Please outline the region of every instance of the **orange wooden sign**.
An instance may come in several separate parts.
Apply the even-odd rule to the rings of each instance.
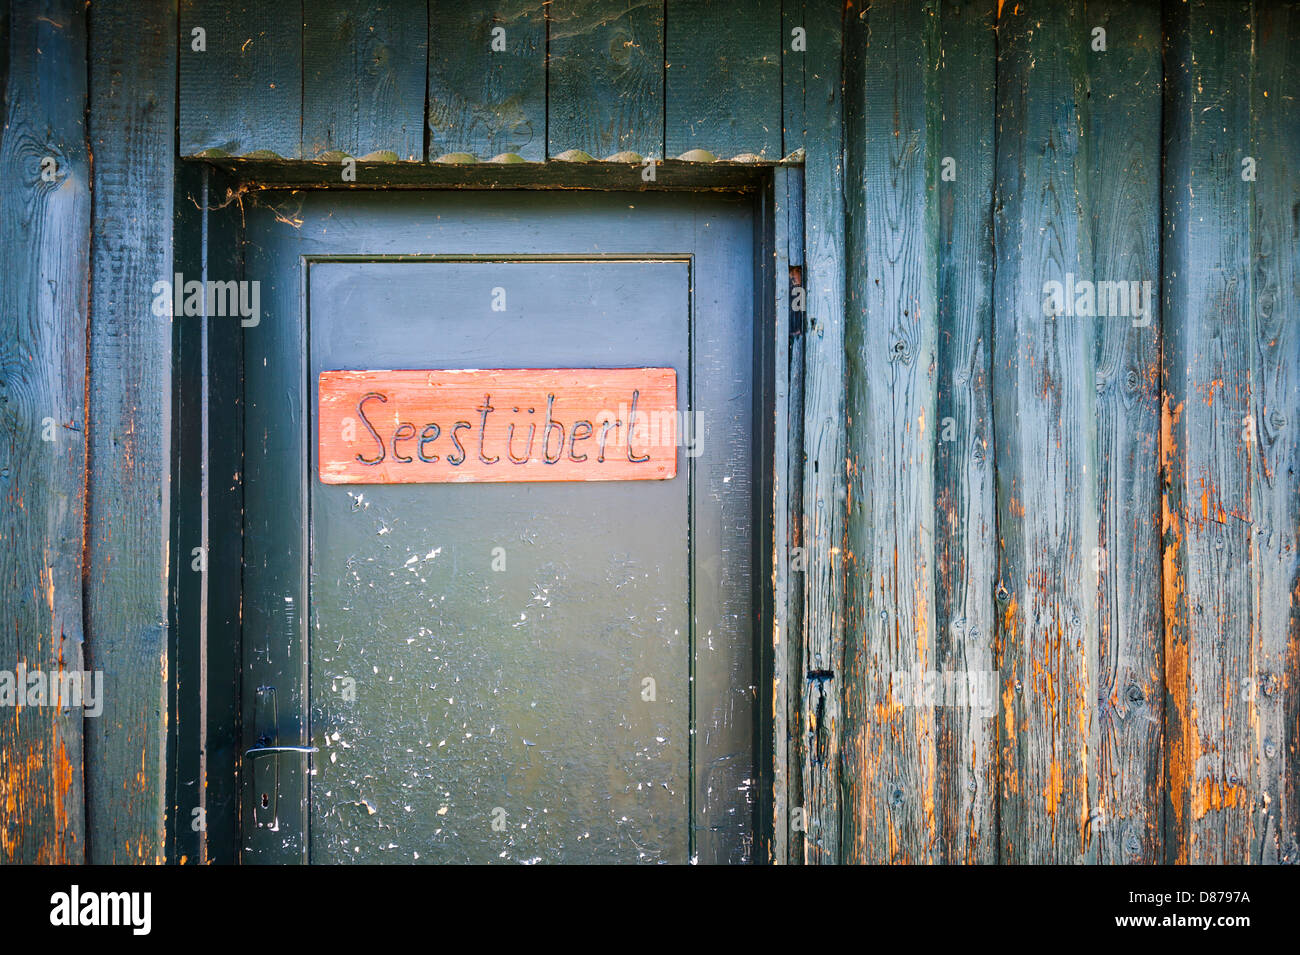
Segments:
[[[663,480],[676,476],[678,433],[674,368],[626,368],[620,369],[424,370],[325,371],[319,375],[318,469],[321,482],[329,484]]]

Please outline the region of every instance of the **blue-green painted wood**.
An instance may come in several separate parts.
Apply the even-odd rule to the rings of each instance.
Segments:
[[[1281,64],[1295,44],[1295,5],[1195,2],[1167,7],[1165,137],[1163,477],[1162,529],[1164,551],[1167,793],[1165,855],[1169,862],[1214,863],[1296,859],[1294,752],[1286,748],[1295,738],[1297,652],[1294,444],[1290,424],[1296,420],[1295,264],[1297,251],[1296,100],[1289,91],[1294,70]]]
[[[93,728],[82,707],[50,707],[47,700],[25,695],[29,685],[23,673],[48,677],[83,669],[83,538],[85,527],[86,351],[91,173],[85,122],[87,17],[81,2],[53,2],[41,5],[13,3],[0,16],[0,43],[5,44],[0,76],[5,115],[0,134],[0,420],[0,663],[5,701],[0,711],[0,861],[11,863],[80,863],[86,859],[86,828],[83,777],[83,726]]]
[[[783,129],[781,154],[786,157],[805,146],[805,128],[804,95],[806,79],[807,45],[807,27],[805,23],[805,0],[782,0],[782,52],[781,56]]]
[[[181,0],[178,44],[180,63],[179,154],[188,157],[212,150],[233,156],[266,151],[291,159],[302,155],[303,65],[303,5],[295,0],[285,4],[269,4],[243,0]],[[143,29],[152,29],[153,16],[142,7],[129,19]]]
[[[1091,23],[1078,6],[1003,4],[998,22],[997,149],[995,216],[993,410],[997,492],[998,576],[994,585],[998,612],[999,780],[1000,861],[1011,863],[1083,862],[1096,860],[1091,814],[1097,805],[1095,761],[1098,630],[1098,572],[1094,551],[1098,546],[1096,335],[1092,315],[1067,315],[1060,300],[1045,305],[1047,285],[1092,273],[1092,235],[1084,210],[1089,209],[1087,49]]]
[[[304,5],[303,44],[303,105],[302,154],[310,159],[326,152],[342,152],[354,158],[380,152],[392,153],[399,161],[424,159],[424,116],[427,64],[427,2],[423,0],[387,0],[381,3],[359,4],[345,0],[315,0]]]
[[[803,474],[800,541],[804,551],[800,733],[803,737],[802,804],[804,811],[803,862],[827,865],[841,860],[841,727],[844,649],[844,519],[846,495],[845,463],[844,366],[845,267],[844,262],[844,144],[841,42],[843,7],[837,0],[808,0],[804,10],[810,38],[809,59],[805,68],[805,108],[809,150],[805,167],[804,210],[806,314],[803,338]]]
[[[548,111],[548,156],[553,157],[576,149],[598,159],[626,151],[653,158],[662,157],[664,140],[664,21],[662,0],[560,0],[549,7]]]
[[[690,801],[674,824],[689,837],[647,852],[639,861],[697,857],[701,861],[746,862],[754,847],[755,616],[750,601],[755,552],[753,468],[754,228],[749,197],[680,198],[666,195],[593,197],[448,194],[350,196],[345,217],[327,194],[272,194],[252,209],[249,271],[263,281],[266,319],[245,342],[248,396],[245,526],[245,742],[253,745],[257,686],[276,686],[280,745],[312,743],[339,760],[310,778],[304,757],[279,758],[278,830],[256,827],[264,781],[254,777],[244,809],[246,861],[297,861],[382,856],[391,841],[406,861],[510,858],[517,844],[525,858],[638,858],[635,848],[592,820],[592,839],[548,839],[546,834],[569,833],[590,804],[607,809],[649,798],[622,766],[627,753],[587,766],[570,748],[599,726],[644,725],[634,708],[625,719],[556,710],[563,699],[636,707],[644,675],[623,653],[604,653],[608,641],[641,636],[648,661],[669,659],[677,675],[659,683],[660,701],[672,703],[669,688],[693,687],[695,732],[688,735],[681,698],[643,758],[663,751],[692,758],[692,779],[669,777],[668,797]],[[685,457],[673,496],[689,512],[650,523],[627,508],[628,485],[611,485],[598,512],[623,513],[652,539],[676,537],[676,557],[647,559],[635,537],[620,544],[619,521],[582,527],[554,515],[579,513],[562,499],[528,517],[540,489],[527,484],[370,488],[329,501],[310,467],[312,372],[335,363],[381,367],[482,363],[496,350],[508,366],[524,363],[486,328],[449,320],[490,306],[493,283],[466,271],[506,267],[492,261],[304,264],[304,256],[461,256],[468,236],[482,255],[585,255],[584,269],[604,267],[604,256],[690,258],[694,301],[681,303],[682,393],[700,413],[701,456]],[[624,295],[660,314],[670,289],[688,294],[687,274],[646,287],[584,271],[577,281],[560,281],[561,263],[528,263],[526,276],[504,279],[516,350],[527,344],[554,366],[627,365],[635,347],[661,348],[667,330],[632,321],[611,337],[579,334],[593,318],[564,300],[584,295],[614,322]],[[401,765],[446,782],[447,813],[424,812],[426,844],[362,834],[416,798]],[[540,524],[521,544],[483,530],[504,514]],[[524,649],[510,644],[531,632],[537,687],[510,675]],[[417,694],[427,723],[394,716],[392,689]],[[402,540],[425,548],[395,579],[382,569]],[[599,594],[612,590],[622,600],[646,586],[629,625]],[[305,286],[323,315],[310,337],[300,321]],[[615,786],[616,797],[583,804],[565,798],[564,781],[596,795]],[[518,828],[492,844],[491,813],[499,804]],[[431,283],[446,282],[447,310],[428,316]],[[507,570],[498,578],[490,566],[496,542],[506,547]],[[689,567],[689,606],[674,589],[674,574]],[[356,707],[340,697],[344,676],[356,677]],[[433,703],[424,682],[406,683],[407,666],[437,684]],[[555,739],[555,725],[577,719],[578,736]],[[547,753],[565,753],[570,769],[557,776]],[[423,738],[411,754],[403,746],[413,726]],[[444,361],[435,352],[438,341],[460,350]],[[456,505],[426,507],[451,492]],[[545,543],[558,537],[573,542],[559,551]],[[539,732],[553,742],[531,751]],[[416,284],[391,274],[410,268]],[[682,659],[687,628],[694,651]],[[387,601],[401,591],[416,603]]]
[[[938,374],[935,419],[928,433],[935,446],[935,656],[937,672],[984,680],[994,670],[994,607],[991,586],[997,568],[992,403],[992,206],[994,171],[996,56],[996,2],[945,2],[940,7],[938,178],[934,186],[939,211]],[[939,817],[940,857],[944,863],[988,863],[996,860],[996,706],[971,705],[969,695],[966,704],[936,708],[936,813]],[[945,164],[951,159],[951,178],[945,177]]]
[[[1099,862],[1155,864],[1163,857],[1161,813],[1164,783],[1162,762],[1163,646],[1159,520],[1159,473],[1161,316],[1158,303],[1162,77],[1160,11],[1157,0],[1094,0],[1087,5],[1088,50],[1087,213],[1093,238],[1090,280],[1098,282],[1149,282],[1153,293],[1147,316],[1100,316],[1096,321],[1096,386],[1099,531],[1095,561],[1099,569],[1096,721],[1099,743],[1096,753],[1097,795],[1091,827]],[[1095,50],[1091,30],[1105,29],[1106,50]]]
[[[771,161],[779,159],[782,145],[781,6],[771,2],[740,8],[720,0],[669,0],[667,5],[665,150],[671,158],[693,150],[702,150],[722,159],[753,153]],[[822,36],[834,43],[832,34]],[[829,48],[820,55],[831,56]]]
[[[450,154],[469,154],[481,161],[510,153],[532,162],[546,159],[546,24],[543,5],[533,0],[503,0],[490,8],[469,7],[460,0],[430,0],[429,15],[427,126],[429,161]]]
[[[172,331],[169,310],[153,308],[159,281],[172,281],[176,75],[174,6],[162,0],[99,4],[91,6],[90,143],[94,158],[93,250],[89,380],[88,503],[86,542],[85,611],[89,665],[104,672],[105,697],[102,715],[86,722],[86,780],[90,859],[97,863],[149,863],[162,861],[165,851],[165,780],[171,448]]]
[[[935,416],[938,381],[938,204],[933,199],[937,183],[939,19],[936,3],[877,5],[847,20],[845,32],[845,255],[848,283],[845,324],[848,509],[846,521],[845,687],[851,688],[844,710],[844,850],[846,858],[871,863],[923,863],[939,861],[934,703],[908,689],[935,669]]]
[[[1254,780],[1264,806],[1250,851],[1252,862],[1300,864],[1300,540],[1300,440],[1296,439],[1300,422],[1300,73],[1292,62],[1300,43],[1300,3],[1260,4],[1256,15],[1257,55],[1252,97],[1252,146],[1258,158],[1258,176],[1253,190],[1252,263],[1255,296],[1252,305],[1255,357],[1251,375],[1258,383],[1253,396],[1258,446],[1252,460],[1259,504],[1255,584],[1259,598],[1259,654],[1256,692],[1261,760],[1256,765]]]

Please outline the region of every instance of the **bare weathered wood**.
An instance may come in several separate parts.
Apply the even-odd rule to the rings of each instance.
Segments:
[[[738,7],[720,0],[671,0],[667,3],[665,140],[666,155],[677,156],[698,148],[723,159],[751,153],[773,161],[779,158],[782,145],[781,7],[777,2]],[[823,32],[820,41],[835,47],[833,54],[838,57],[838,40]],[[833,51],[824,48],[819,55],[829,57]]]
[[[28,695],[32,673],[46,680],[83,670],[83,569],[86,346],[91,168],[85,132],[87,23],[84,4],[67,0],[43,4],[9,3],[1,16],[0,37],[5,57],[0,69],[5,114],[0,136],[0,400],[0,660],[5,698],[0,710],[0,861],[7,863],[81,863],[86,857],[83,777],[83,724],[87,710]]]
[[[91,9],[90,140],[95,159],[89,404],[89,481],[85,593],[89,665],[104,672],[105,698],[102,716],[86,723],[87,812],[91,857],[96,863],[159,862],[164,856],[168,579],[172,358],[171,317],[154,312],[155,282],[171,282],[176,92],[176,10],[164,0],[96,3]]]
[[[1250,97],[1254,36],[1250,3],[1203,1],[1167,8],[1164,263],[1164,385],[1161,459],[1164,469],[1163,533],[1168,801],[1166,845],[1167,861],[1206,863],[1240,862],[1255,848],[1256,638],[1254,627],[1252,462],[1258,444],[1247,439],[1248,417],[1255,412],[1251,376],[1253,337],[1249,183],[1243,180],[1241,160],[1250,154]]]
[[[1088,208],[1088,169],[1081,145],[1087,121],[1086,61],[1089,26],[1081,10],[1056,4],[1003,4],[999,18],[993,372],[999,557],[998,575],[1000,860],[1012,863],[1078,862],[1096,852],[1090,828],[1095,807],[1097,623],[1097,544],[1095,335],[1092,316],[1066,313],[1059,302],[1045,303],[1047,284],[1090,275],[1092,259],[1088,222],[1080,210]]]
[[[1097,802],[1091,826],[1100,862],[1153,864],[1162,860],[1162,748],[1163,679],[1159,533],[1160,315],[1154,293],[1159,287],[1161,56],[1160,9],[1156,0],[1093,0],[1087,4],[1089,124],[1086,129],[1092,257],[1090,279],[1096,282],[1143,282],[1144,316],[1098,315],[1096,388],[1099,531],[1096,559],[1100,581],[1096,713],[1100,748],[1097,754]],[[1105,30],[1106,50],[1094,50],[1091,33],[1098,28]]]
[[[542,0],[503,0],[489,8],[467,5],[461,0],[431,0],[429,8],[429,45],[427,120],[429,161],[448,154],[467,153],[482,160],[501,154],[514,154],[532,162],[546,159],[546,25]]]
[[[180,38],[173,30],[173,42],[180,45],[179,154],[195,155],[210,149],[237,156],[265,150],[286,158],[302,156],[302,12],[299,5],[262,4],[253,0],[180,0]],[[120,16],[141,31],[155,29],[145,6]]]
[[[937,96],[938,4],[883,3],[848,19],[845,31],[846,224],[847,312],[845,322],[848,501],[847,521],[843,771],[844,861],[917,863],[938,861],[938,816],[935,803],[936,777],[935,699],[929,675],[935,671],[934,433],[937,383],[938,205],[932,199],[938,170],[934,159],[939,123]]]
[[[994,630],[993,583],[996,578],[996,529],[991,375],[993,242],[991,197],[994,183],[994,99],[996,72],[995,2],[945,2],[940,9],[938,180],[934,187],[939,210],[938,387],[934,420],[925,437],[935,442],[935,670],[966,682],[967,694],[936,710],[936,810],[940,835],[940,860],[946,863],[987,863],[996,861],[996,702],[980,698],[994,678]]]
[[[1300,864],[1300,655],[1300,563],[1296,544],[1300,526],[1300,442],[1296,437],[1300,424],[1300,73],[1293,61],[1300,44],[1300,3],[1258,4],[1256,26],[1257,61],[1252,93],[1252,157],[1257,160],[1257,180],[1253,187],[1252,255],[1253,403],[1257,441],[1252,458],[1252,478],[1257,488],[1254,588],[1258,610],[1259,649],[1254,697],[1258,707],[1255,732],[1258,755],[1252,780],[1260,809],[1250,862]]]
[[[664,132],[664,21],[662,0],[558,0],[550,5],[549,19],[548,104],[548,155],[552,157],[576,149],[600,159],[623,151],[656,158],[663,156]]]
[[[838,0],[808,0],[805,11],[809,42],[804,98],[809,147],[805,169],[805,268],[806,310],[803,340],[803,493],[800,538],[805,563],[801,705],[802,800],[798,808],[804,809],[804,861],[815,865],[841,861],[841,750],[844,643],[844,515],[846,499],[844,393],[844,192],[841,34],[843,6]]]
[[[303,6],[303,154],[308,158],[336,150],[354,157],[389,151],[402,160],[424,159],[424,122],[427,64],[427,3],[423,0],[389,0],[381,4],[359,4],[345,0],[313,0]]]

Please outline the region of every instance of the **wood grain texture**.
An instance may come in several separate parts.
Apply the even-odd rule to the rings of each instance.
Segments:
[[[21,667],[50,676],[83,670],[82,540],[85,516],[85,382],[90,203],[90,162],[85,135],[87,18],[81,2],[8,3],[0,33],[6,54],[0,70],[5,115],[0,139],[0,337],[0,481],[4,482],[0,527],[0,666],[10,680]],[[12,697],[0,709],[0,863],[83,863],[86,849],[82,727],[94,725],[81,708],[16,704]]]
[[[805,69],[807,53],[804,0],[782,0],[782,46],[781,61],[782,91],[782,136],[781,157],[789,156],[797,150],[805,147],[806,135],[804,108]],[[796,29],[803,29],[804,50],[793,49]]]
[[[1099,494],[1099,651],[1096,719],[1100,741],[1097,762],[1098,798],[1093,824],[1099,862],[1154,864],[1163,859],[1161,809],[1163,802],[1163,674],[1159,536],[1160,314],[1154,300],[1145,317],[1103,316],[1096,318],[1097,475]],[[1094,281],[1149,282],[1153,292],[1159,288],[1161,32],[1159,2],[1092,1],[1087,4],[1087,30],[1105,29],[1108,49],[1089,52],[1088,209],[1093,238],[1091,276]]]
[[[847,314],[845,318],[847,459],[848,470],[844,698],[844,861],[875,863],[922,863],[938,861],[938,817],[935,805],[936,773],[935,698],[924,691],[927,676],[935,671],[934,431],[937,384],[938,205],[934,201],[937,116],[938,9],[934,3],[877,3],[847,20],[845,35],[846,222]]]
[[[995,3],[944,3],[940,8],[940,58],[937,81],[941,113],[938,134],[939,180],[935,185],[938,208],[938,386],[934,420],[925,437],[935,442],[935,670],[974,678],[981,687],[995,669],[993,583],[996,578],[996,531],[991,363],[993,246],[991,197],[994,189],[994,101],[996,74]],[[993,707],[945,706],[935,710],[936,808],[940,836],[939,859],[945,863],[987,863],[996,861],[996,700]],[[954,179],[943,180],[943,162],[952,158]]]
[[[774,175],[778,183],[784,179],[787,256],[789,263],[788,295],[789,299],[786,420],[788,429],[785,471],[787,486],[785,498],[788,563],[783,664],[787,682],[784,717],[786,745],[785,758],[787,831],[785,855],[773,860],[795,865],[803,861],[807,825],[806,810],[796,827],[793,810],[805,808],[804,790],[808,748],[804,714],[805,695],[805,641],[804,620],[807,555],[803,514],[805,456],[804,451],[804,350],[807,305],[804,284],[804,170],[797,167],[786,172],[778,170]],[[779,270],[775,281],[781,282]]]
[[[171,3],[97,3],[91,11],[90,140],[95,157],[90,362],[89,494],[85,584],[89,666],[104,670],[106,693],[103,715],[86,723],[87,820],[91,832],[90,857],[96,863],[159,862],[164,854],[168,580],[172,359],[171,316],[153,314],[154,282],[171,279],[176,90],[175,13]]]
[[[1246,440],[1247,416],[1255,412],[1250,371],[1254,349],[1249,201],[1251,186],[1242,179],[1240,162],[1249,152],[1253,24],[1250,3],[1196,2],[1167,9],[1170,32],[1166,57],[1164,274],[1165,327],[1162,457],[1165,484],[1162,519],[1164,568],[1167,774],[1169,779],[1166,843],[1167,862],[1217,863],[1246,860],[1255,846],[1256,666],[1255,594],[1252,585],[1254,443]]]
[[[575,148],[599,159],[628,150],[643,157],[662,157],[664,141],[664,23],[662,0],[559,0],[551,3],[549,16],[548,107],[548,155],[552,157]]]
[[[543,0],[502,0],[489,10],[469,9],[460,0],[431,0],[429,10],[427,126],[429,161],[450,153],[468,153],[481,160],[508,153],[539,163],[546,158],[546,28]],[[505,45],[503,51],[491,49],[496,38]]]
[[[1091,274],[1092,253],[1086,216],[1088,180],[1083,138],[1087,120],[1086,74],[1087,24],[1081,10],[1048,3],[1003,5],[999,19],[995,249],[994,410],[999,561],[996,589],[1000,683],[999,746],[1000,861],[1012,863],[1080,862],[1096,855],[1091,825],[1095,794],[1098,576],[1093,560],[1098,538],[1095,341],[1092,317],[1045,313],[1045,283]]]
[[[358,484],[667,480],[676,476],[678,451],[677,374],[673,368],[612,369],[486,369],[466,370],[322,371],[318,383],[319,412],[317,470],[321,483]]]
[[[1300,527],[1300,443],[1295,435],[1300,424],[1300,73],[1292,62],[1300,44],[1300,3],[1258,4],[1256,20],[1257,63],[1252,91],[1252,143],[1258,163],[1258,178],[1253,190],[1252,255],[1253,406],[1258,441],[1251,465],[1257,492],[1255,591],[1259,615],[1255,742],[1258,754],[1253,781],[1260,807],[1251,862],[1300,864],[1300,658],[1300,563],[1296,549]]]
[[[381,151],[393,152],[402,160],[424,159],[424,122],[427,63],[427,3],[422,0],[393,0],[380,4],[361,5],[347,0],[314,0],[303,7],[303,155],[314,158],[324,152],[338,151],[357,157]]]
[[[215,149],[234,156],[265,150],[287,158],[301,157],[303,89],[302,80],[302,4],[294,2],[283,5],[238,0],[181,0],[179,44],[180,67],[179,150],[184,157]],[[128,18],[142,29],[155,28],[144,6]],[[195,28],[203,30],[207,50],[195,51]]]
[[[777,2],[738,7],[722,0],[669,0],[667,5],[665,149],[669,157],[699,148],[723,159],[752,153],[768,160],[779,159],[782,145],[781,8]],[[824,33],[820,40],[836,47],[819,51],[822,57],[839,56],[838,40]]]
[[[773,428],[770,467],[772,487],[772,518],[771,553],[773,614],[770,623],[771,685],[770,696],[771,834],[766,860],[774,864],[788,863],[791,826],[789,795],[791,788],[790,738],[791,674],[789,611],[791,604],[792,554],[790,502],[790,472],[791,450],[789,420],[790,395],[791,297],[788,214],[791,190],[790,180],[799,173],[780,167],[774,173],[770,211],[771,233],[773,316]]]
[[[841,861],[841,798],[842,690],[844,654],[844,520],[846,495],[844,393],[844,319],[845,315],[843,117],[841,41],[844,9],[839,0],[808,0],[804,9],[810,40],[803,102],[809,136],[804,195],[806,312],[803,338],[803,476],[800,542],[805,551],[802,678],[799,726],[803,762],[801,807],[806,819],[803,861],[814,865]]]

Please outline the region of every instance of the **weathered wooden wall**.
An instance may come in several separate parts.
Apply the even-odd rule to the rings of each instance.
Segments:
[[[102,712],[92,716],[75,707],[5,705],[0,711],[0,862],[155,862],[163,859],[167,660],[166,649],[170,402],[170,319],[152,313],[153,283],[171,277],[176,15],[170,3],[65,2],[8,3],[0,13],[5,121],[0,137],[0,231],[0,409],[0,476],[5,504],[0,520],[0,670],[99,671],[103,674]]]
[[[1297,560],[1300,382],[1300,75],[1286,59],[1300,40],[1300,5],[1282,0],[975,0],[790,0],[746,4],[700,0],[507,0],[473,9],[439,0],[262,4],[238,0],[7,4],[3,79],[0,403],[0,667],[104,668],[110,689],[102,718],[29,708],[0,711],[0,860],[153,861],[165,853],[218,860],[177,811],[233,804],[234,752],[203,752],[223,782],[201,799],[194,750],[166,794],[168,729],[200,726],[235,696],[187,697],[199,679],[216,687],[224,671],[198,667],[214,604],[183,573],[204,513],[169,485],[173,454],[194,465],[193,434],[176,439],[170,419],[205,420],[192,392],[170,400],[172,362],[191,378],[198,342],[151,313],[152,282],[172,273],[173,207],[194,200],[197,177],[177,172],[174,156],[369,162],[395,169],[602,160],[599,184],[637,188],[643,160],[788,162],[774,172],[778,282],[778,407],[790,421],[776,442],[774,709],[773,859],[783,862],[1300,862],[1300,564]],[[1151,321],[1044,313],[1044,283],[1075,279],[1152,282]],[[899,673],[995,675],[994,712],[906,694]],[[206,458],[223,510],[237,507],[237,456]],[[197,234],[187,206],[177,242]]]
[[[749,4],[703,0],[510,0],[478,5],[448,0],[393,0],[385,3],[319,2],[274,6],[241,0],[181,0],[180,153],[187,156],[275,156],[292,159],[511,163],[603,159],[632,163],[667,157],[777,160],[783,157],[783,57],[798,17],[783,26],[780,2]],[[202,31],[203,50],[196,49],[196,30]]]
[[[1153,2],[991,3],[872,3],[845,16],[847,466],[845,680],[839,860],[886,862],[1268,862],[1297,860],[1297,493],[1295,423],[1300,412],[1297,263],[1300,252],[1297,72],[1282,65],[1300,22],[1297,3]],[[1149,319],[1045,310],[1046,282],[1147,281],[1158,294]],[[997,715],[899,692],[892,673],[974,673],[997,668]]]

